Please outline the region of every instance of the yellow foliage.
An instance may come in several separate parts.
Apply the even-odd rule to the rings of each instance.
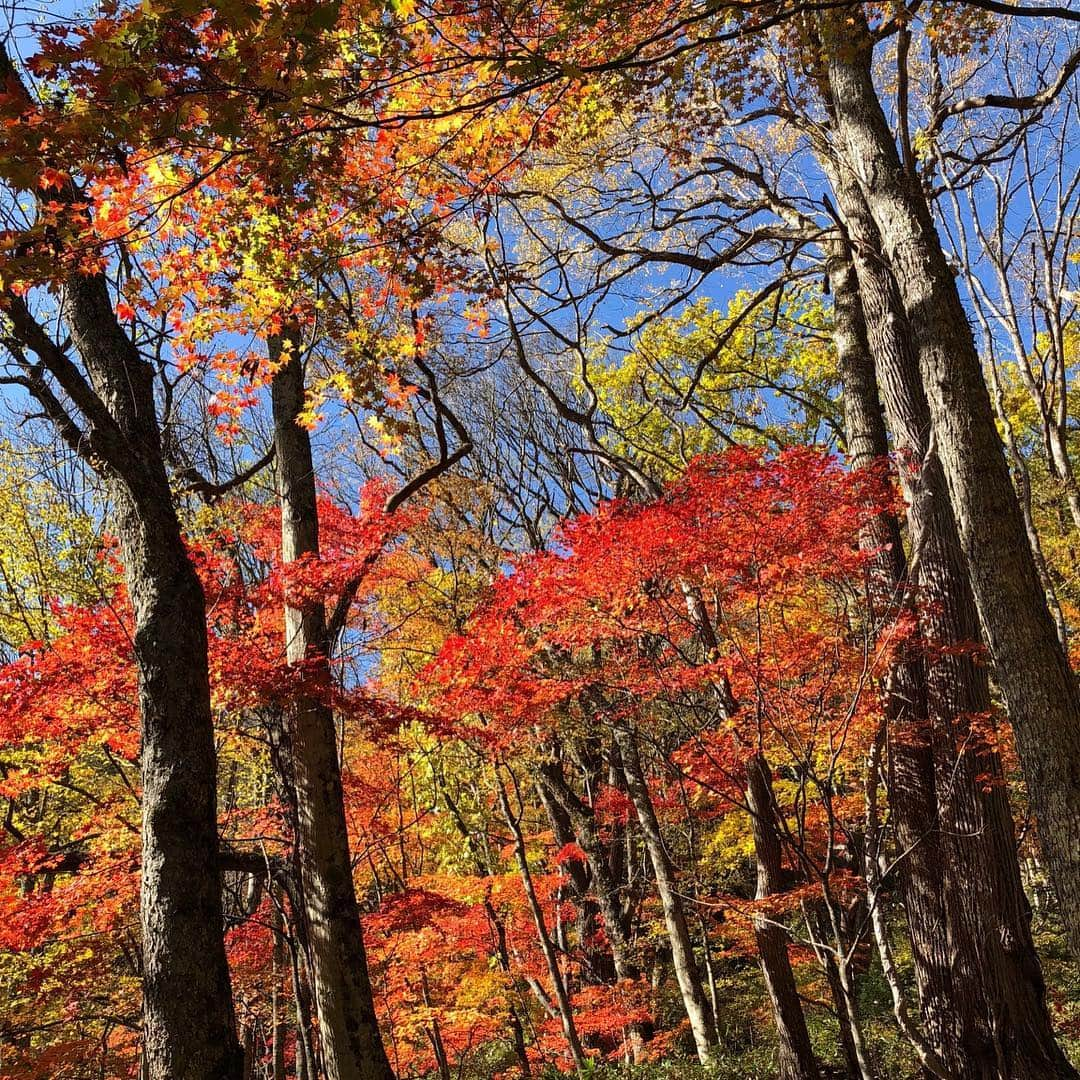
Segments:
[[[98,558],[101,540],[97,525],[87,514],[71,506],[47,480],[36,478],[33,452],[16,450],[10,443],[0,441],[0,647],[13,651],[28,641],[47,638],[52,621],[50,602],[89,603],[110,591],[112,574],[108,566]]]
[[[632,352],[614,359],[599,354],[589,373],[589,383],[616,432],[610,439],[612,449],[648,464],[655,476],[676,475],[695,455],[721,449],[729,436],[743,444],[804,442],[811,438],[823,419],[834,417],[838,380],[824,303],[816,293],[805,292],[785,297],[778,307],[768,302],[747,314],[752,295],[740,291],[721,312],[707,299],[698,300],[674,316],[645,325]]]

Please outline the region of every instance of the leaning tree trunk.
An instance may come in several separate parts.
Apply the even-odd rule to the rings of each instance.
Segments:
[[[828,58],[831,99],[839,140],[880,236],[882,250],[898,286],[926,396],[936,449],[947,484],[961,546],[998,681],[1004,696],[1072,949],[1080,952],[1080,694],[1051,617],[1030,548],[968,320],[918,179],[906,174],[872,80],[873,44],[865,25],[837,20]]]
[[[971,723],[973,717],[986,717],[991,707],[986,670],[964,645],[977,646],[981,630],[939,462],[929,442],[930,414],[922,389],[909,326],[894,281],[880,256],[876,228],[860,191],[843,167],[831,167],[833,185],[850,230],[867,330],[901,464],[916,581],[920,596],[919,625],[925,646],[922,660],[926,713],[929,717],[940,829],[940,862],[935,880],[933,867],[913,863],[907,876],[921,878],[919,889],[931,906],[937,891],[944,923],[923,936],[913,923],[913,939],[924,939],[930,956],[916,943],[916,966],[927,1029],[935,1049],[956,1078],[1075,1076],[1055,1042],[1019,874],[1012,820],[998,755]],[[908,790],[894,775],[890,787],[901,834]],[[894,771],[899,748],[892,739],[889,750]]]
[[[818,1080],[820,1074],[810,1039],[788,952],[788,934],[784,925],[760,913],[753,915],[753,927],[760,963],[778,1034],[778,1063],[780,1080]],[[747,804],[751,817],[757,872],[756,900],[762,901],[782,891],[782,849],[776,819],[776,808],[769,763],[764,754],[758,751],[746,764]]]
[[[310,941],[313,987],[325,1068],[330,1080],[393,1080],[393,1073],[383,1045],[374,1008],[352,871],[333,713],[320,693],[331,685],[325,610],[321,601],[295,606],[286,599],[285,615],[286,657],[290,664],[305,666],[307,683],[316,689],[292,702],[289,719],[299,832],[298,844],[306,927]],[[282,528],[282,562],[286,565],[319,551],[316,487],[310,437],[297,421],[304,404],[304,372],[296,334],[270,340],[272,355],[280,363],[271,387]]]
[[[686,1013],[690,1023],[697,1053],[702,1064],[707,1064],[712,1060],[716,1039],[715,1021],[701,982],[683,906],[677,887],[675,870],[666,847],[648,788],[634,735],[628,727],[615,726],[614,736],[621,758],[629,797],[634,807],[652,867],[671,949],[673,965]]]
[[[154,400],[152,372],[116,320],[104,278],[75,277],[65,287],[63,312],[94,389],[115,424],[116,446],[100,465],[115,503],[115,520],[135,622],[134,638],[141,720],[142,854],[140,911],[142,930],[144,1043],[150,1080],[232,1080],[242,1075],[243,1053],[237,1041],[224,945],[216,806],[216,758],[210,697],[204,593],[182,538],[166,474]]]

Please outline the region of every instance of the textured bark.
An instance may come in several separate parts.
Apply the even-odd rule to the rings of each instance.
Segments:
[[[905,854],[899,867],[924,1024],[935,1048],[958,1042],[959,1030],[951,1015],[954,998],[943,896],[940,887],[944,871],[937,817],[937,800],[924,671],[915,656],[901,657],[890,674],[886,701],[890,802],[898,847]],[[865,467],[888,454],[888,442],[859,287],[848,245],[843,241],[830,259],[829,276],[834,302],[834,336],[843,383],[843,399],[848,456],[854,468]],[[861,544],[879,552],[872,573],[870,596],[875,620],[887,611],[887,606],[908,604],[907,566],[899,525],[893,514],[881,514],[867,527]],[[878,340],[879,351],[893,341]]]
[[[980,625],[940,465],[929,441],[930,413],[921,385],[914,342],[895,283],[880,255],[876,226],[859,189],[842,170],[833,170],[833,185],[850,229],[870,351],[876,362],[904,482],[915,579],[920,594],[920,631],[929,646],[922,651],[922,689],[916,687],[914,701],[924,701],[929,757],[914,755],[890,733],[890,793],[902,852],[907,852],[903,880],[925,1027],[935,1051],[957,1078],[1074,1076],[1054,1039],[1020,877],[1007,794],[998,756],[972,728],[971,716],[988,713],[991,705],[986,670],[969,651],[954,651],[951,646],[979,643]],[[934,822],[926,821],[925,791],[932,782],[935,793]],[[899,562],[891,570],[902,583],[907,569]],[[890,701],[890,726],[894,726],[897,707]],[[920,792],[914,819],[911,792]]]
[[[941,889],[944,868],[938,819],[935,774],[924,667],[914,655],[900,657],[889,675],[886,702],[890,804],[898,848],[903,854],[899,869],[923,1020],[930,1042],[937,1050],[960,1043],[960,1028],[953,1009],[955,999],[944,896]],[[834,336],[843,384],[843,399],[848,456],[854,468],[864,468],[888,455],[888,442],[864,311],[851,252],[846,242],[839,243],[829,262],[829,279],[834,301]],[[908,591],[908,570],[898,520],[889,513],[878,515],[864,532],[860,543],[879,552],[871,569],[870,601],[874,620],[888,614],[888,608],[912,603]],[[884,350],[896,344],[875,322],[879,358],[888,365]]]
[[[153,1080],[230,1080],[242,1076],[243,1054],[237,1040],[224,947],[216,806],[216,764],[208,673],[205,599],[183,542],[166,474],[154,400],[152,372],[117,322],[103,277],[77,277],[69,281],[64,291],[64,315],[95,392],[117,428],[98,466],[112,495],[127,584],[133,607],[141,725],[142,829],[141,919],[143,946],[143,1020],[147,1075]]]
[[[288,718],[298,825],[298,846],[306,929],[311,955],[313,988],[325,1069],[330,1080],[392,1080],[393,1074],[383,1045],[374,1008],[351,865],[333,711],[315,694],[294,701]],[[285,564],[319,552],[316,488],[310,436],[297,422],[304,400],[304,373],[298,343],[293,339],[284,354],[280,338],[271,341],[272,354],[283,361],[273,380],[271,390],[282,526],[282,559]],[[290,664],[303,664],[313,685],[328,686],[331,679],[325,610],[320,602],[298,607],[285,604],[286,657]]]
[[[1005,408],[1004,391],[998,376],[996,362],[991,358],[988,367],[993,404],[998,423],[1004,435],[1005,443],[1012,466],[1012,476],[1023,516],[1025,529],[1037,570],[1055,626],[1059,640],[1067,650],[1068,629],[1044,553],[1033,515],[1031,481],[1027,462],[1016,440],[1013,422]]]
[[[831,44],[828,63],[831,99],[841,150],[856,177],[880,237],[881,249],[895,278],[922,379],[937,453],[947,485],[961,546],[1000,687],[1005,698],[1048,861],[1072,949],[1080,952],[1080,692],[1056,633],[1031,552],[968,320],[920,185],[904,171],[872,80],[872,44],[864,25],[845,23]]]
[[[788,931],[776,921],[760,914],[754,914],[753,925],[760,965],[771,1005],[778,1036],[778,1064],[780,1080],[818,1080],[820,1073],[813,1051],[787,948]],[[757,753],[746,764],[747,803],[751,816],[757,871],[756,899],[760,901],[782,891],[782,849],[776,822],[776,810],[769,764],[763,753]]]
[[[715,1020],[703,988],[681,899],[677,889],[676,874],[665,844],[646,781],[634,735],[628,728],[616,727],[614,733],[621,760],[629,797],[634,806],[652,867],[672,953],[672,962],[699,1059],[704,1065],[710,1062],[716,1042]]]

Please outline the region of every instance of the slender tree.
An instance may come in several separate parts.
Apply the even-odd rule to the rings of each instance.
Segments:
[[[314,992],[326,1069],[331,1080],[392,1080],[393,1074],[380,1036],[369,978],[352,871],[334,716],[324,694],[333,680],[329,662],[333,631],[321,601],[297,601],[286,595],[285,620],[285,650],[288,662],[300,668],[315,691],[292,704],[288,721],[297,802],[298,842],[306,924],[311,946]],[[309,432],[299,423],[304,406],[304,359],[299,332],[288,330],[270,339],[270,357],[276,368],[271,390],[281,522],[283,566],[319,555],[317,480]]]

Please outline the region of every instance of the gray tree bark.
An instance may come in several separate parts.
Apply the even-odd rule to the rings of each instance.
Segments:
[[[920,382],[913,339],[893,278],[881,258],[875,224],[860,190],[842,168],[832,170],[833,185],[850,229],[869,349],[876,361],[905,487],[921,635],[926,643],[914,686],[905,691],[925,711],[915,714],[917,738],[928,746],[913,756],[910,739],[890,733],[890,796],[906,866],[903,877],[924,1021],[934,1049],[956,1078],[1075,1076],[1055,1042],[1019,872],[1011,815],[998,754],[971,727],[971,717],[991,711],[987,670],[970,654],[951,647],[980,642],[980,625],[940,466],[929,440],[930,412]],[[890,574],[893,588],[903,588],[908,573],[896,529]],[[877,387],[855,377],[851,389],[865,397],[862,415],[877,409]],[[885,450],[880,419],[864,430],[868,443]],[[910,715],[901,702],[889,711],[891,728],[898,710]]]
[[[182,538],[165,467],[153,389],[153,372],[117,322],[104,278],[72,277],[65,286],[63,312],[103,414],[88,419],[102,430],[92,460],[109,486],[135,623],[134,637],[141,722],[142,844],[140,915],[142,929],[144,1041],[148,1075],[154,1080],[231,1080],[242,1075],[243,1053],[237,1039],[224,946],[216,805],[216,765],[208,670],[205,598]]]
[[[1006,700],[1044,848],[1072,949],[1080,952],[1080,694],[1051,617],[1030,548],[968,320],[919,182],[905,171],[872,80],[873,45],[858,6],[852,6],[856,22],[839,20],[828,29],[828,75],[839,146],[857,180],[880,238],[881,250],[895,279],[926,396],[933,438],[948,490],[960,543],[1000,688]]]
[[[311,952],[313,988],[325,1067],[330,1080],[394,1080],[375,1014],[352,871],[333,712],[316,693],[293,701],[288,719],[296,799],[299,857],[306,927]],[[282,562],[287,565],[302,557],[319,553],[317,494],[310,436],[296,421],[304,404],[304,370],[297,337],[291,334],[287,346],[280,338],[270,340],[271,355],[282,362],[272,381],[271,391],[282,527]],[[331,683],[326,615],[321,601],[298,607],[285,602],[286,657],[290,664],[303,665],[313,686],[326,688]]]

